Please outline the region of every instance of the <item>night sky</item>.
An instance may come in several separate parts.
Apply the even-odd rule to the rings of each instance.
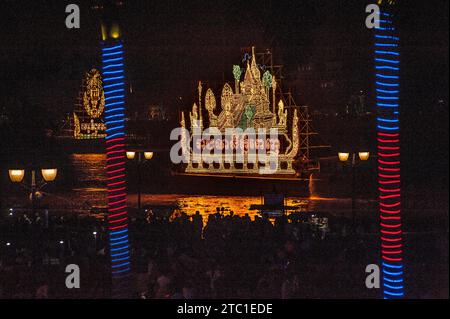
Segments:
[[[217,92],[223,81],[232,81],[231,65],[239,63],[246,48],[254,45],[259,49],[272,48],[275,62],[285,66],[285,89],[290,88],[300,104],[310,105],[312,109],[324,112],[341,110],[350,95],[362,90],[371,96],[373,78],[372,63],[372,32],[365,27],[365,6],[373,1],[263,1],[125,1],[122,24],[127,52],[127,76],[134,93],[134,107],[139,108],[151,104],[163,104],[168,110],[188,109],[195,100],[197,81],[201,80]],[[93,67],[99,67],[99,53],[100,35],[97,15],[89,9],[93,1],[73,1],[81,8],[81,28],[68,30],[65,26],[65,6],[73,2],[57,1],[19,1],[3,0],[0,5],[0,94],[0,107],[2,112],[18,103],[27,104],[34,110],[29,113],[46,113],[46,125],[52,126],[72,110],[84,72]],[[403,156],[408,159],[407,169],[414,171],[424,179],[448,180],[448,6],[448,0],[438,1],[398,1],[399,22],[402,56],[402,129],[404,148]],[[317,85],[330,79],[335,82],[337,90],[333,94],[322,93]],[[302,66],[313,64],[312,80],[302,73]],[[330,65],[338,65],[331,72],[326,67]],[[24,127],[33,125],[31,119]]]

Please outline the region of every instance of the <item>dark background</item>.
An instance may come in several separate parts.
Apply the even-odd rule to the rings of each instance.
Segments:
[[[139,111],[151,104],[160,104],[175,115],[179,109],[187,110],[195,100],[198,79],[215,89],[216,95],[222,81],[232,81],[232,65],[238,63],[251,44],[261,51],[269,47],[273,51],[275,63],[284,65],[284,87],[293,91],[298,104],[306,104],[322,114],[343,112],[351,94],[363,91],[367,96],[368,111],[375,111],[371,100],[373,77],[373,33],[365,27],[365,6],[373,1],[178,1],[164,1],[124,1],[122,21],[127,60],[127,76],[134,93],[128,107]],[[70,29],[65,28],[65,6],[72,2],[58,1],[9,1],[0,2],[0,120],[2,157],[8,156],[8,149],[19,144],[38,150],[46,147],[46,141],[38,136],[45,135],[45,129],[57,130],[65,116],[72,111],[84,72],[95,66],[99,67],[100,32],[97,14],[91,10],[92,1],[75,1],[81,8],[81,29]],[[401,42],[401,84],[402,166],[407,181],[435,188],[447,187],[448,179],[448,0],[438,1],[398,1],[398,25]],[[337,130],[346,131],[345,121],[341,126],[324,120],[318,127],[335,126]],[[322,139],[332,144],[337,142],[323,130]]]

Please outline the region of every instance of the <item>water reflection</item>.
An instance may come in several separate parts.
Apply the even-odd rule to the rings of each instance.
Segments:
[[[142,205],[171,205],[179,207],[180,211],[184,211],[188,214],[193,214],[198,210],[206,219],[209,214],[216,213],[217,208],[223,208],[222,212],[225,214],[232,212],[238,215],[248,214],[252,219],[257,214],[257,210],[249,210],[252,205],[261,205],[263,200],[260,196],[216,196],[168,194],[142,194]],[[76,187],[72,188],[73,195],[73,199],[79,203],[83,203],[87,206],[99,206],[106,205],[106,174],[104,168],[106,162],[106,158],[104,154],[73,154],[71,157],[71,165],[76,177]],[[314,195],[308,198],[296,197],[287,198],[285,205],[299,207],[299,210],[316,211],[339,211],[348,210],[350,203],[349,199],[342,199],[321,197],[315,184],[315,180],[312,177],[309,183]],[[137,207],[137,195],[129,192],[128,203],[130,207]],[[374,205],[367,202],[363,205],[365,209],[372,209]]]
[[[142,200],[148,205],[173,205],[178,207],[179,212],[184,212],[189,215],[193,215],[198,211],[202,215],[204,223],[206,222],[209,215],[215,213],[219,210],[222,215],[229,215],[232,211],[235,215],[244,216],[246,213],[253,220],[258,213],[256,209],[251,209],[251,205],[258,205],[262,204],[262,198],[255,196],[208,196],[202,195],[194,196],[190,195],[164,194],[144,194]],[[308,201],[307,199],[297,198],[288,198],[285,204],[288,206],[295,206],[299,209],[307,209]],[[129,197],[129,202],[130,206],[136,205],[136,196],[132,194]]]
[[[72,154],[70,157],[71,163],[78,182],[85,182],[90,183],[97,184],[101,185],[106,179],[105,165],[106,163],[106,156],[103,154]]]
[[[70,161],[68,170],[73,172],[74,186],[71,190],[73,196],[69,196],[71,201],[77,206],[81,205],[84,208],[88,208],[92,206],[102,206],[106,205],[106,196],[107,192],[106,185],[106,173],[105,169],[106,161],[106,154],[72,154],[70,157]]]
[[[45,199],[51,209],[84,209],[89,211],[92,206],[106,206],[106,176],[105,170],[106,158],[104,154],[71,154],[67,165],[62,171],[67,172],[66,179],[60,188],[56,190]],[[240,215],[248,214],[253,220],[258,210],[250,210],[251,205],[262,205],[262,198],[258,196],[216,196],[169,194],[142,194],[142,205],[168,205],[177,206],[180,210],[192,215],[198,210],[206,221],[208,215],[215,213],[217,207],[223,209],[222,213],[227,214],[231,212]],[[308,198],[296,197],[286,198],[285,205],[298,207],[298,210],[309,211],[332,211],[336,212],[349,210],[351,200],[321,197],[315,184],[315,179],[310,179],[310,186],[314,191],[315,195]],[[137,207],[137,195],[129,192],[128,201],[129,207]],[[374,203],[363,202],[359,206],[369,210],[373,209]]]

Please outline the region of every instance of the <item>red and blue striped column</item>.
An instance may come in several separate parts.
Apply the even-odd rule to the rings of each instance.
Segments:
[[[104,118],[106,126],[107,183],[108,197],[108,224],[111,266],[113,279],[125,277],[130,274],[131,267],[130,254],[130,248],[128,234],[128,221],[127,202],[125,137],[125,84],[123,46],[122,42],[118,39],[112,39],[103,42],[102,49],[102,76],[105,99],[105,105]]]
[[[380,7],[380,27],[375,29],[375,78],[377,118],[378,180],[381,245],[383,298],[404,298],[404,280],[402,230],[401,205],[400,143],[399,98],[399,80],[400,64],[399,41],[393,21],[393,14]]]

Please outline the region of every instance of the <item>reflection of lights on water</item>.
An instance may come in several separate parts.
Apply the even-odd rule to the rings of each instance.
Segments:
[[[310,199],[308,200],[315,201],[337,201],[340,199],[336,198],[331,198],[331,197],[329,198],[317,196],[312,196],[308,198]],[[345,200],[344,198],[343,200]]]
[[[258,205],[262,204],[262,197],[258,196],[217,196],[165,194],[142,194],[142,202],[149,205],[175,205],[179,207],[178,211],[182,211],[189,215],[193,215],[197,210],[203,216],[203,220],[207,221],[208,215],[216,213],[216,207],[224,207],[223,215],[228,215],[232,210],[235,215],[242,216],[248,214],[251,219],[258,215],[256,210],[249,211],[251,204]],[[106,158],[104,154],[72,154],[71,158],[77,177],[77,181],[82,183],[75,186],[71,191],[75,193],[76,201],[90,205],[105,205],[104,193],[108,190],[101,184],[105,179],[104,166],[106,162]],[[311,210],[322,209],[322,202],[327,202],[326,206],[329,206],[328,202],[336,200],[337,199],[319,197],[317,193],[318,189],[321,183],[317,176],[311,175],[309,182],[311,191],[309,198],[301,197],[286,198],[286,205],[291,206],[301,205],[303,210]],[[128,199],[129,205],[136,205],[137,201],[137,194],[129,194]],[[341,207],[342,200],[337,200],[339,202]]]
[[[216,207],[224,207],[223,215],[228,215],[232,210],[235,215],[243,216],[247,213],[252,220],[259,215],[257,210],[250,210],[250,205],[261,205],[263,200],[261,196],[217,196],[170,194],[142,194],[142,202],[146,205],[178,206],[177,212],[184,212],[189,215],[194,215],[197,210],[202,216],[204,222],[206,222],[209,215],[216,213]],[[103,186],[106,178],[106,172],[103,170],[106,163],[106,158],[105,154],[71,154],[71,164],[73,168],[77,183],[70,189],[71,195],[65,198],[70,199],[74,206],[81,204],[83,208],[95,206],[105,206],[107,189]],[[327,180],[322,180],[318,174],[310,175],[309,184],[311,191],[309,197],[287,197],[285,202],[287,206],[301,206],[301,211],[320,211],[347,212],[350,208],[350,200],[346,198],[328,198],[320,196],[322,184],[326,184]],[[137,205],[137,194],[129,194],[128,199],[128,204],[133,207]],[[60,205],[58,201],[52,202],[52,207]],[[150,213],[149,209],[146,213]]]
[[[179,208],[175,214],[183,212],[190,216],[195,214],[197,210],[201,214],[204,225],[208,221],[209,215],[216,214],[216,207],[224,207],[218,212],[224,216],[230,215],[231,210],[236,215],[241,217],[247,214],[252,221],[256,216],[260,216],[258,210],[250,210],[250,205],[258,205],[262,204],[262,198],[258,197],[220,196],[192,196],[170,195],[152,195],[145,199],[147,203],[153,203],[178,204]],[[298,213],[315,212],[327,212],[335,214],[345,214],[349,212],[350,199],[346,198],[329,198],[317,196],[312,196],[308,198],[290,197],[285,199],[285,205],[292,208],[286,211],[287,216],[294,212]],[[369,210],[374,204],[369,201],[365,201],[365,204]]]
[[[76,188],[72,189],[73,191],[82,192],[91,192],[95,193],[100,192],[107,192],[107,190],[106,188],[92,187],[87,187],[83,188]]]
[[[313,174],[310,174],[309,177],[309,186],[308,184],[310,196],[314,196],[315,193],[314,184]]]
[[[106,157],[105,154],[101,153],[92,153],[90,154],[72,154],[73,159],[85,162],[93,162],[106,161]]]
[[[100,181],[105,180],[106,176],[104,169],[106,162],[106,158],[105,154],[71,154],[71,161],[79,181]]]
[[[178,204],[179,210],[189,215],[194,215],[198,211],[202,215],[203,223],[206,224],[210,215],[212,215],[218,212],[224,216],[229,216],[232,211],[234,215],[241,216],[248,215],[251,220],[260,215],[259,210],[255,209],[249,210],[252,205],[262,205],[262,198],[253,196],[195,196],[185,196],[174,199]],[[302,198],[286,198],[286,206],[296,207],[287,213],[295,211],[306,211],[309,203],[308,199]],[[220,210],[216,211],[218,207]]]

